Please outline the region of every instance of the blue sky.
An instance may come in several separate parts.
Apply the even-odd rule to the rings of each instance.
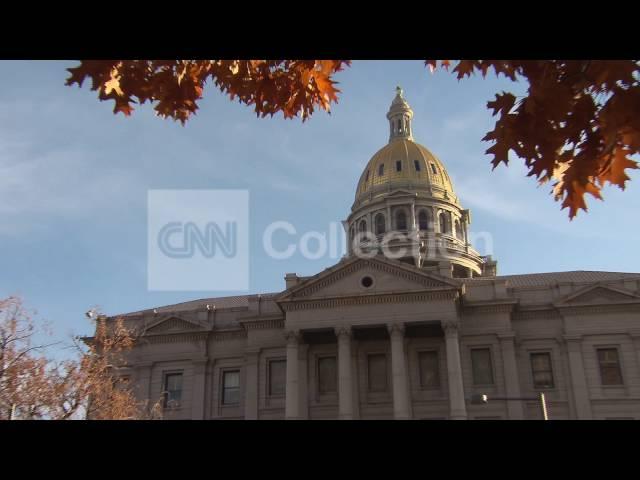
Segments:
[[[605,203],[589,199],[590,211],[571,222],[551,197],[548,186],[538,187],[518,160],[492,171],[482,138],[494,123],[486,104],[502,88],[517,93],[524,87],[495,77],[469,79],[459,82],[447,72],[429,73],[421,61],[355,61],[351,67],[336,76],[343,94],[330,115],[318,111],[309,121],[257,118],[251,108],[232,101],[209,85],[199,113],[184,126],[155,116],[150,105],[139,107],[130,118],[113,115],[111,102],[99,102],[94,91],[65,87],[66,69],[77,64],[73,61],[2,61],[0,100],[0,297],[19,293],[41,319],[50,321],[58,336],[91,331],[83,312],[96,304],[108,315],[234,292],[148,292],[147,287],[146,201],[148,189],[248,189],[250,194],[250,293],[282,290],[286,271],[309,276],[335,263],[331,257],[309,260],[297,255],[287,260],[273,260],[263,252],[261,232],[274,220],[290,221],[301,232],[308,230],[327,231],[330,223],[347,218],[360,174],[370,157],[387,142],[388,128],[385,115],[399,83],[414,111],[413,136],[444,162],[464,207],[472,210],[472,232],[491,232],[500,274],[572,270],[640,271],[640,258],[634,253],[640,236],[635,208],[640,198],[640,175],[634,171],[625,193],[616,188],[604,189]]]

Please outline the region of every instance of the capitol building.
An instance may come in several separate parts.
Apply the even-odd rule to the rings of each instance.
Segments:
[[[542,419],[541,392],[549,419],[640,419],[640,274],[596,271],[571,271],[499,276],[496,259],[478,254],[469,241],[470,212],[461,203],[443,162],[412,137],[413,112],[399,88],[386,115],[389,125],[389,141],[372,156],[358,180],[353,203],[344,224],[348,245],[346,255],[336,264],[310,277],[285,272],[281,292],[202,299],[123,315],[126,321],[143,332],[118,374],[132,382],[140,400],[164,399],[164,419]]]

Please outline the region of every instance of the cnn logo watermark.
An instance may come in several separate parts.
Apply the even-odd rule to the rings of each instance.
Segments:
[[[249,192],[245,190],[149,190],[148,195],[148,290],[160,291],[245,291],[249,289]],[[375,236],[371,231],[356,232],[348,239],[342,222],[330,222],[326,231],[300,231],[290,222],[276,219],[258,233],[262,240],[263,254],[274,260],[287,260],[298,255],[307,260],[326,259],[337,263],[346,253],[367,259],[381,253],[392,260],[410,257],[427,261],[450,257],[452,251],[464,255],[471,254],[470,245],[480,246],[488,256],[493,253],[493,236],[487,232],[468,232],[468,238],[438,233],[439,227],[432,225],[420,231],[416,228],[400,231],[391,230]]]
[[[160,291],[232,291],[249,289],[249,194],[247,190],[149,190],[148,195],[148,258],[147,281],[149,290]]]

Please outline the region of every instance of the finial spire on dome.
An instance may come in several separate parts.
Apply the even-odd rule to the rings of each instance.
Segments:
[[[405,99],[403,94],[403,90],[400,86],[396,86],[396,95],[387,114],[387,118],[390,124],[390,135],[389,142],[400,139],[413,140],[412,134],[411,121],[413,117],[413,111]]]

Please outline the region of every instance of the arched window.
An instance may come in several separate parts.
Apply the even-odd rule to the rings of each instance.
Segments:
[[[463,238],[463,233],[460,222],[457,218],[455,221],[455,237],[462,240]]]
[[[448,212],[442,212],[439,214],[440,232],[442,233],[451,234],[451,225]]]
[[[384,215],[382,213],[378,213],[375,218],[375,229],[376,235],[380,235],[385,233],[386,230],[385,219]]]
[[[359,222],[359,232],[364,232],[367,230],[367,226],[366,219],[365,221],[364,219]]]
[[[419,228],[421,230],[428,230],[429,228],[429,215],[427,211],[428,210],[420,210],[418,218]]]
[[[400,210],[396,212],[395,220],[396,226],[396,230],[407,230],[407,218],[406,213],[402,210]]]

